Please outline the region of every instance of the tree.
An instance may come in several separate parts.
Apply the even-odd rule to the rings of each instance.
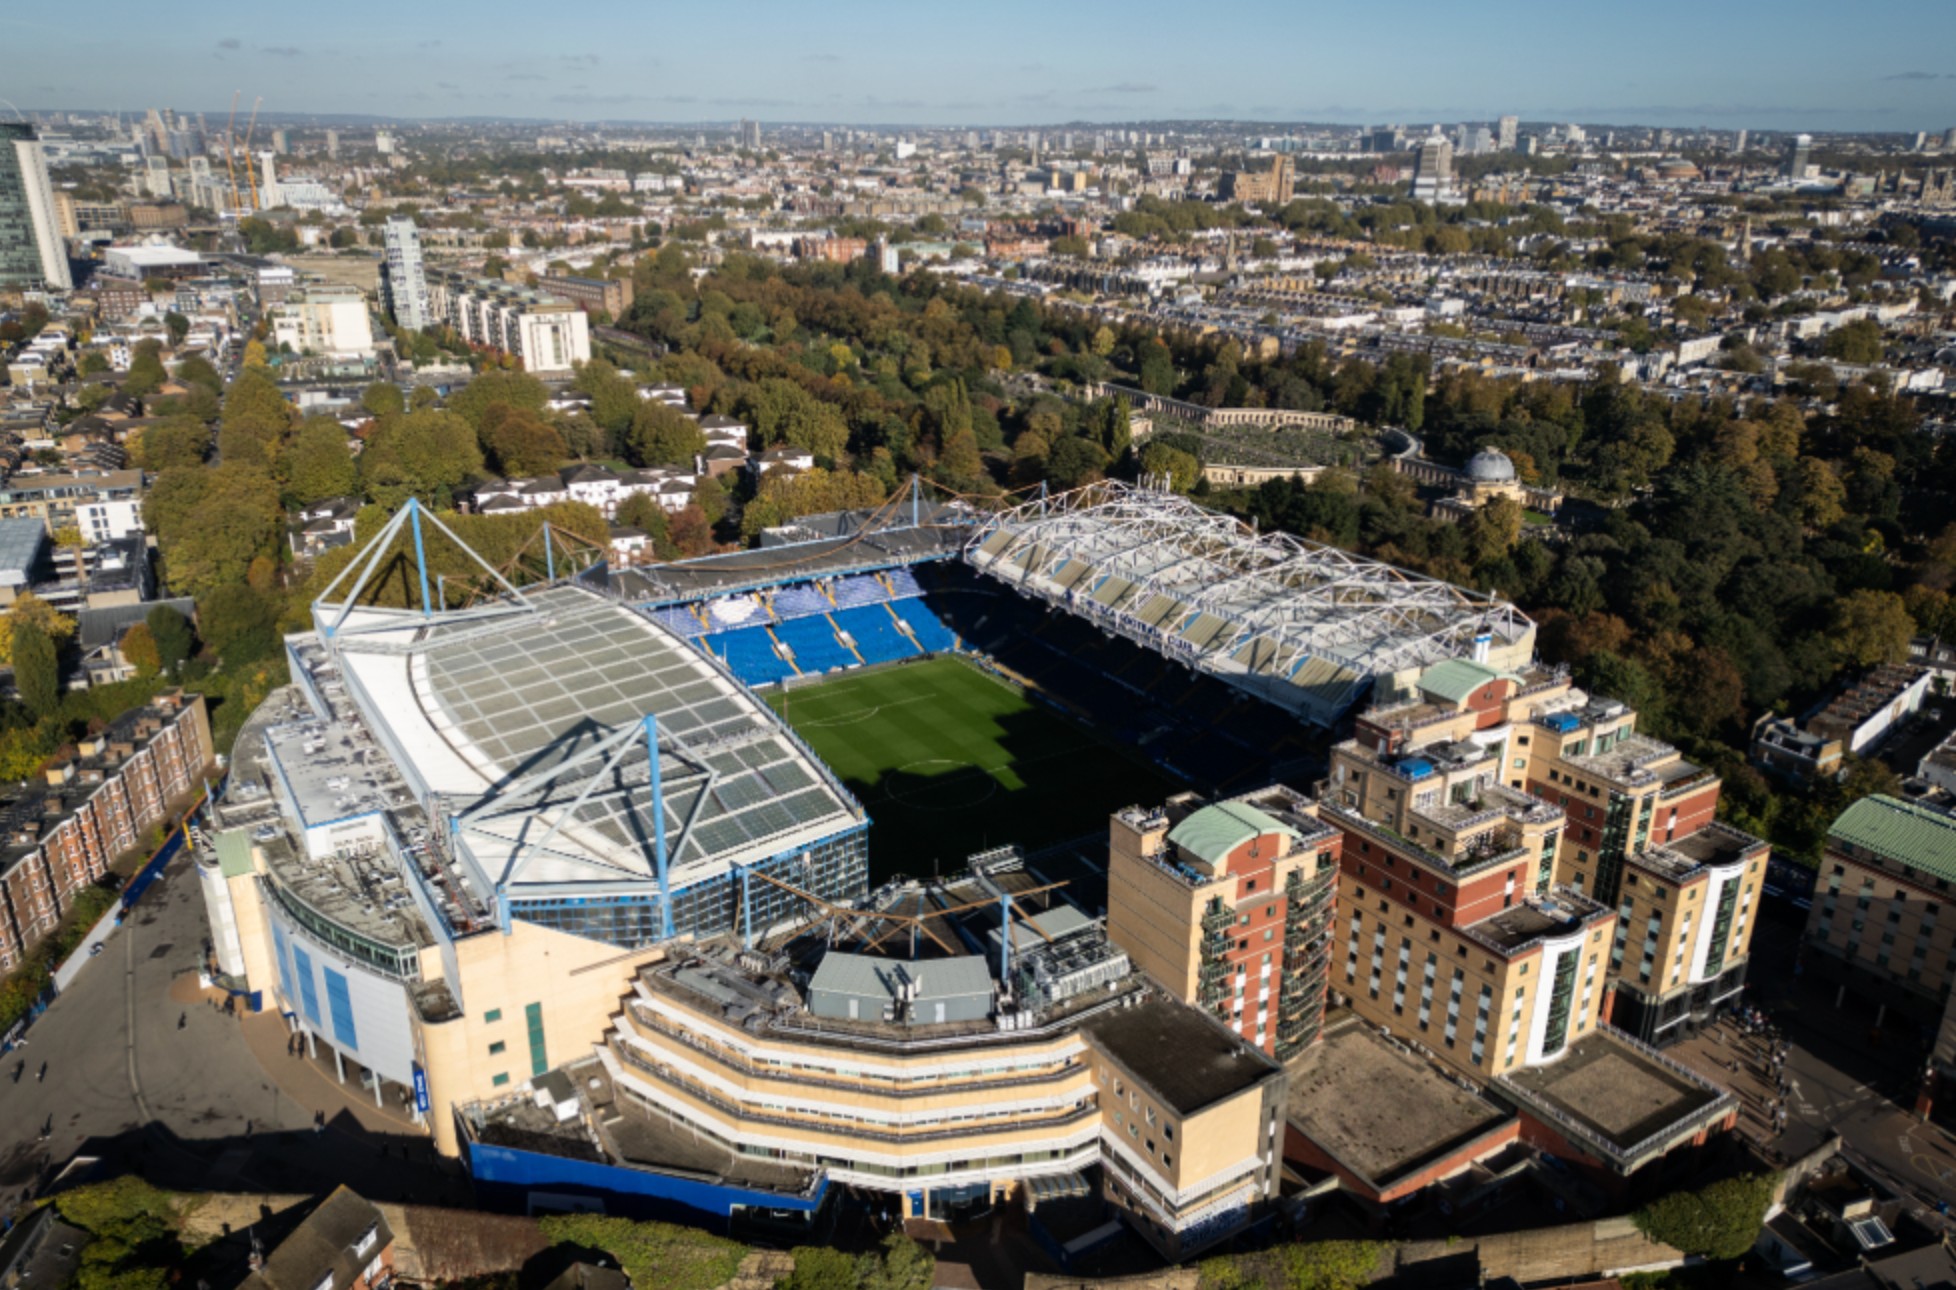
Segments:
[[[1697,1191],[1672,1193],[1649,1203],[1632,1214],[1633,1223],[1644,1236],[1689,1255],[1721,1260],[1737,1259],[1745,1255],[1757,1238],[1779,1179],[1774,1174],[1748,1174],[1715,1182]]]
[[[501,404],[542,414],[549,400],[548,389],[535,377],[522,372],[488,371],[477,376],[466,386],[450,395],[445,406],[449,412],[461,418],[479,432],[492,405]]]
[[[954,485],[969,485],[979,482],[983,476],[983,467],[974,430],[967,425],[949,434],[943,443],[937,464],[937,474],[945,481]]]
[[[178,382],[203,388],[214,396],[221,395],[224,387],[224,379],[210,362],[200,355],[193,354],[179,361],[175,373]]]
[[[280,609],[276,598],[241,582],[218,586],[198,601],[199,619],[206,642],[230,667],[268,657],[278,649],[277,622]]]
[[[368,385],[362,393],[360,402],[363,409],[376,420],[401,414],[406,411],[406,401],[399,387],[391,382],[377,381]]]
[[[1821,344],[1822,354],[1846,363],[1861,365],[1870,365],[1880,362],[1884,353],[1884,340],[1880,324],[1872,319],[1862,318],[1832,330],[1824,337]]]
[[[1390,1246],[1379,1242],[1348,1240],[1326,1240],[1279,1246],[1249,1254],[1216,1256],[1199,1264],[1199,1290],[1355,1290],[1372,1280]]]
[[[496,470],[509,477],[533,476],[556,470],[569,454],[563,438],[555,426],[531,411],[498,404],[489,408],[479,437],[487,457]]]
[[[270,471],[275,464],[285,437],[295,423],[296,413],[264,368],[245,367],[226,392],[222,407],[217,445],[220,457],[225,463],[257,466]]]
[[[132,459],[138,467],[153,474],[180,467],[197,467],[205,461],[212,445],[212,435],[207,425],[193,417],[174,416],[144,426],[131,437],[128,445]]]
[[[696,457],[705,451],[706,443],[698,424],[673,407],[659,400],[638,401],[625,436],[626,455],[634,464],[642,466],[678,466],[690,468]]]
[[[370,439],[358,462],[368,499],[391,510],[413,495],[430,504],[446,506],[455,489],[483,473],[484,463],[476,432],[465,419],[448,410],[413,411],[380,427]]]
[[[139,341],[132,352],[131,366],[119,386],[123,391],[137,398],[145,398],[163,384],[169,376],[161,361],[161,345],[154,339]]]
[[[1052,482],[1064,488],[1070,488],[1094,481],[1102,476],[1110,463],[1108,455],[1098,443],[1078,436],[1067,436],[1055,443],[1047,457],[1047,473]]]
[[[608,362],[602,359],[594,359],[577,369],[573,387],[591,398],[591,416],[610,436],[622,435],[632,424],[641,402],[633,383]]]
[[[253,560],[276,550],[282,534],[282,515],[278,502],[278,485],[267,470],[254,465],[225,462],[214,468],[174,469],[159,475],[145,504],[145,521],[158,538],[169,583],[180,592],[201,596],[220,586],[243,581]]]
[[[158,604],[149,611],[144,623],[156,648],[160,670],[173,676],[181,664],[190,657],[195,645],[194,635],[189,620],[173,606]]]
[[[841,1250],[826,1247],[803,1246],[792,1249],[793,1271],[778,1282],[776,1290],[858,1290],[857,1259]]]
[[[190,323],[186,316],[171,309],[165,313],[164,322],[173,347],[182,344],[190,329]]]
[[[627,495],[618,505],[614,517],[617,525],[639,529],[650,538],[655,553],[661,558],[670,558],[672,551],[669,517],[662,504],[648,493],[636,492]]]
[[[186,1257],[177,1235],[178,1223],[174,1197],[133,1174],[126,1174],[109,1181],[87,1185],[62,1193],[54,1203],[62,1219],[88,1233],[89,1240],[82,1246],[73,1284],[79,1290],[166,1290]]]
[[[1140,352],[1139,377],[1141,387],[1149,393],[1159,395],[1170,395],[1174,393],[1176,377],[1173,359],[1166,345],[1157,338],[1151,338],[1143,344]]]
[[[1886,662],[1899,662],[1907,658],[1910,639],[1915,633],[1915,625],[1901,596],[1890,592],[1863,589],[1852,592],[1835,603],[1831,635],[1834,652],[1842,665],[1865,668]]]
[[[57,652],[54,642],[43,629],[32,621],[12,624],[10,646],[16,687],[22,702],[36,718],[46,717],[54,711],[60,700],[61,682]]]
[[[0,617],[0,663],[10,662],[12,658],[12,634],[15,628],[23,624],[32,625],[58,645],[72,638],[76,630],[76,620],[63,614],[31,592],[23,590],[5,615]]]
[[[538,1227],[555,1244],[581,1250],[599,1250],[611,1256],[633,1285],[653,1290],[709,1290],[732,1280],[748,1248],[740,1243],[693,1228],[658,1222],[637,1222],[627,1218],[589,1213],[550,1215],[539,1220]]]
[[[327,499],[354,494],[358,487],[358,470],[350,449],[345,429],[331,417],[314,417],[306,420],[286,447],[280,470],[286,482],[286,496],[297,505],[306,505]]]
[[[1201,472],[1200,461],[1192,454],[1163,442],[1152,442],[1143,447],[1138,460],[1141,470],[1146,475],[1166,478],[1168,486],[1173,492],[1186,494],[1193,487]]]
[[[263,342],[257,339],[251,339],[245,346],[241,361],[242,367],[247,368],[263,368],[267,366],[267,354]]]
[[[124,660],[136,669],[138,675],[145,678],[157,675],[161,669],[160,655],[154,638],[145,623],[136,623],[124,632],[119,647]]]
[[[929,1250],[900,1231],[888,1233],[882,1242],[880,1253],[865,1254],[859,1262],[857,1279],[863,1290],[929,1290],[934,1283],[935,1257]]]

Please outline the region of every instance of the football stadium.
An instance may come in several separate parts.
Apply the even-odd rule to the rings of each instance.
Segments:
[[[925,499],[920,484],[878,511],[804,518],[755,549],[630,569],[553,554],[541,576],[486,564],[415,501],[358,549],[287,646],[292,680],[251,715],[197,850],[220,982],[285,1021],[315,1061],[413,1115],[491,1198],[681,1218],[793,1243],[820,1229],[840,1193],[880,1195],[901,1215],[949,1222],[1018,1203],[1059,1262],[1128,1230],[1171,1259],[1201,1251],[1256,1221],[1284,1183],[1286,1066],[1323,1033],[1344,818],[1297,789],[1322,782],[1361,702],[1420,703],[1420,729],[1486,728],[1487,695],[1547,693],[1531,675],[1534,626],[1509,604],[1323,546],[1263,533],[1169,493],[1109,482],[996,510]],[[1552,854],[1548,804],[1497,784],[1515,802],[1494,811],[1450,798],[1482,869],[1517,819]],[[474,578],[430,577],[432,546],[460,548]],[[1725,1104],[1679,1082],[1696,1120],[1661,1141],[1695,1132]],[[1512,917],[1560,929],[1568,909],[1531,914],[1545,875]],[[1540,953],[1533,930],[1507,951]]]

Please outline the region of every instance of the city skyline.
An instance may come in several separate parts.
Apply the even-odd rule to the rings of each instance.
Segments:
[[[1836,131],[1940,131],[1956,119],[1956,75],[1907,52],[1956,44],[1956,9],[1910,0],[1878,0],[1845,25],[1815,0],[1706,9],[1670,0],[1644,5],[1634,25],[1525,0],[1496,4],[1470,29],[1434,0],[1406,0],[1385,14],[1341,3],[1299,9],[1255,2],[1232,12],[1231,22],[1191,26],[1183,12],[1157,2],[1056,12],[1013,1],[991,10],[984,25],[922,22],[882,0],[849,0],[814,24],[803,11],[765,2],[731,45],[712,11],[655,13],[608,3],[586,9],[580,23],[531,32],[529,14],[499,0],[460,11],[441,4],[406,11],[365,0],[340,5],[333,27],[299,26],[254,13],[190,12],[165,32],[140,27],[145,13],[129,0],[109,0],[87,33],[34,17],[0,16],[0,84],[23,110],[139,111],[154,104],[215,113],[239,90],[273,113],[679,123],[743,118],[843,125],[1025,125],[1208,119],[1339,124],[1493,118],[1503,114],[1595,124]]]

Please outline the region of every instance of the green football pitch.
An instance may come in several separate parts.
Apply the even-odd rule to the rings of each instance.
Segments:
[[[1156,804],[1180,787],[1166,772],[1012,687],[955,658],[938,658],[898,667],[847,675],[816,685],[770,693],[767,700],[854,792],[872,818],[869,843],[872,882],[902,873],[921,877],[957,871],[972,853],[1013,842],[1029,849],[1106,829],[1108,814],[1126,804]]]

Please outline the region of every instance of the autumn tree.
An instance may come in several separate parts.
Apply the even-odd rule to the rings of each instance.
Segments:
[[[426,503],[445,507],[456,488],[483,473],[484,463],[475,428],[460,416],[444,409],[410,412],[380,427],[370,439],[358,462],[367,498],[392,511],[413,495]]]
[[[1910,640],[1915,633],[1915,625],[1901,596],[1890,592],[1862,589],[1851,592],[1836,603],[1833,616],[1831,638],[1835,654],[1842,665],[1863,668],[1906,659]]]
[[[166,604],[160,604],[153,607],[146,616],[144,624],[157,651],[159,668],[167,674],[174,675],[178,667],[191,656],[195,646],[194,634],[189,620],[174,607]]]
[[[675,408],[657,399],[638,402],[625,434],[626,455],[635,465],[691,467],[696,457],[704,452],[706,443],[699,424]]]
[[[136,669],[138,675],[145,678],[157,675],[161,669],[161,658],[154,638],[145,623],[137,623],[127,629],[120,640],[119,649],[125,661]]]
[[[281,473],[286,482],[286,495],[295,504],[306,505],[330,498],[351,495],[358,491],[358,471],[351,452],[346,431],[338,422],[327,416],[306,419],[284,450]]]
[[[54,641],[33,621],[14,623],[10,635],[10,652],[16,688],[22,702],[36,718],[51,714],[59,702],[61,685],[57,651]]]
[[[530,410],[497,403],[487,410],[479,434],[480,442],[490,465],[506,477],[521,477],[539,475],[557,469],[569,453],[557,428]]]
[[[296,413],[264,368],[245,367],[227,390],[222,407],[217,443],[220,459],[228,464],[257,467],[269,471],[276,465],[285,437],[294,425]]]
[[[147,424],[131,435],[128,445],[132,461],[140,468],[152,474],[179,467],[193,467],[201,465],[209,454],[213,441],[209,426],[194,417],[176,416]]]
[[[73,638],[77,627],[75,621],[29,591],[22,590],[5,615],[0,615],[0,664],[9,663],[13,656],[13,632],[20,626],[31,625],[59,646]]]
[[[158,477],[145,504],[145,521],[157,536],[170,585],[178,591],[201,597],[218,587],[243,581],[254,558],[276,551],[283,530],[278,485],[269,472],[258,465],[224,462],[213,468],[173,469]]]

